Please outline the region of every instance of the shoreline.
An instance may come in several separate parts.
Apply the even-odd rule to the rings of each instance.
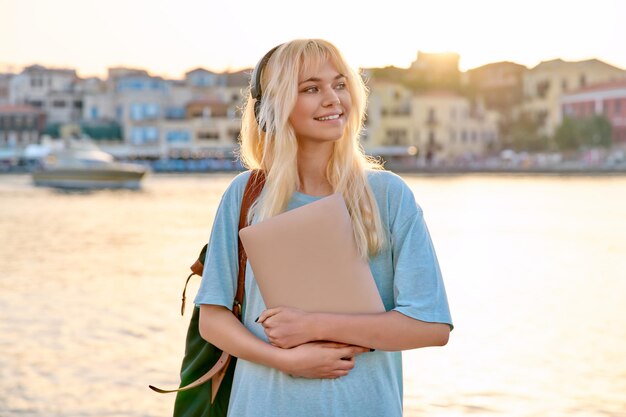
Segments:
[[[564,176],[581,177],[588,176],[592,177],[605,176],[626,176],[626,168],[616,169],[590,169],[586,170],[578,169],[549,169],[545,168],[539,169],[483,169],[449,168],[409,169],[404,169],[401,167],[387,167],[385,169],[401,175],[430,176],[442,176],[484,175],[493,176],[501,175],[506,176]],[[149,176],[176,176],[199,175],[224,174],[237,174],[246,170],[212,170],[210,171],[190,171],[186,172],[174,171],[150,171]],[[32,173],[26,170],[22,171],[6,171],[0,172],[0,178],[4,176],[30,176]]]

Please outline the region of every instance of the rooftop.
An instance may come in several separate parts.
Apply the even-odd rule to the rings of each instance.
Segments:
[[[34,114],[43,113],[43,111],[36,108],[28,105],[18,104],[0,104],[0,113],[7,114]]]

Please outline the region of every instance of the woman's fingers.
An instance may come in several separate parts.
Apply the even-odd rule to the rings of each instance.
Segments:
[[[349,359],[350,360],[344,359],[340,360],[337,365],[337,371],[345,371],[346,373],[351,370],[355,367],[355,362],[353,358]]]
[[[266,321],[265,320],[274,315],[279,313],[281,309],[281,307],[277,307],[275,308],[267,309],[257,318],[256,322],[262,324]]]
[[[340,357],[345,358],[353,358],[353,357],[363,353],[371,351],[369,350],[371,349],[358,346],[351,346],[353,345],[345,347],[339,348],[337,353],[343,355]]]

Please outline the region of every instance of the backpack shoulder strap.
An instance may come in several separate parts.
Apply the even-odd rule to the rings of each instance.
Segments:
[[[247,216],[250,208],[259,196],[265,184],[265,173],[261,170],[253,170],[247,183],[244,193],[240,211],[239,226],[238,231],[247,226]],[[245,284],[245,274],[247,257],[242,243],[238,235],[238,242],[239,264],[237,289],[234,302],[233,311],[239,320],[241,320],[242,307],[244,295]]]

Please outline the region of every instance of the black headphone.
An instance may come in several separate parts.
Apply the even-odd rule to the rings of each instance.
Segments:
[[[265,123],[261,124],[259,120],[259,116],[262,98],[261,77],[263,71],[269,60],[273,54],[282,44],[276,46],[266,53],[263,57],[257,64],[254,69],[251,76],[251,82],[252,80],[250,91],[251,95],[256,101],[254,104],[254,112],[256,120],[260,127],[262,131],[266,132],[266,127]]]

